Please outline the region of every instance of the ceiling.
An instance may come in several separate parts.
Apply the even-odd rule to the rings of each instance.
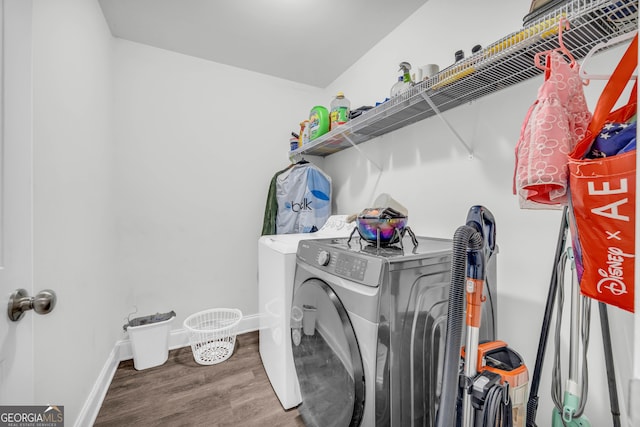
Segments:
[[[428,0],[245,0],[98,0],[112,34],[116,37],[273,76],[322,88],[326,87]]]

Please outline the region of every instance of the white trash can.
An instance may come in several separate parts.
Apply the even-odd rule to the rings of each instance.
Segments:
[[[167,361],[169,348],[168,341],[170,329],[170,325],[176,315],[174,311],[167,313],[159,314],[137,318],[130,320],[128,324],[124,325],[124,329],[128,332],[131,341],[135,370],[141,370],[162,365]]]

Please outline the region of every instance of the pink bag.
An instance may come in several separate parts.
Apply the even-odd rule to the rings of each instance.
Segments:
[[[518,195],[520,208],[539,209],[559,209],[568,204],[567,188],[568,182],[567,156],[585,133],[591,119],[584,95],[582,81],[578,75],[579,66],[575,61],[567,62],[559,51],[555,50],[548,53],[546,59],[545,81],[538,91],[538,98],[530,108],[523,123],[520,138],[515,150],[516,158],[513,193]]]

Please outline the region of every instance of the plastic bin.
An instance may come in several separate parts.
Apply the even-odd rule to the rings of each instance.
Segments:
[[[312,336],[315,334],[316,324],[316,319],[317,311],[316,307],[309,305],[303,305],[303,317],[302,321],[303,325],[303,330],[304,334],[308,336]]]
[[[237,328],[242,318],[242,312],[237,309],[220,308],[218,309],[212,309],[196,313],[188,317],[184,322],[184,327],[187,331],[189,336],[189,340],[194,358],[197,363],[203,365],[210,365],[219,363],[225,361],[232,355],[235,345]]]
[[[136,318],[131,320],[123,327],[129,334],[132,346],[134,365],[135,370],[141,370],[162,365],[168,360],[168,341],[170,329],[170,325],[176,315],[174,311],[171,312],[162,314],[158,314]]]

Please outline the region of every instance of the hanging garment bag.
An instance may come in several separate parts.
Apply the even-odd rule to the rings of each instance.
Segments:
[[[586,133],[569,155],[571,220],[572,241],[574,249],[577,271],[582,294],[632,312],[634,308],[635,217],[636,167],[635,132],[621,145],[608,155],[602,152],[604,145],[597,145],[608,139],[624,137],[615,133],[635,124],[629,122],[637,112],[637,80],[628,103],[612,112],[614,106],[622,94],[637,66],[638,39],[636,35],[605,87],[597,103],[593,116]]]
[[[276,177],[276,191],[277,205],[276,228],[277,234],[306,233],[317,231],[324,225],[331,213],[331,178],[312,163],[299,163]]]

